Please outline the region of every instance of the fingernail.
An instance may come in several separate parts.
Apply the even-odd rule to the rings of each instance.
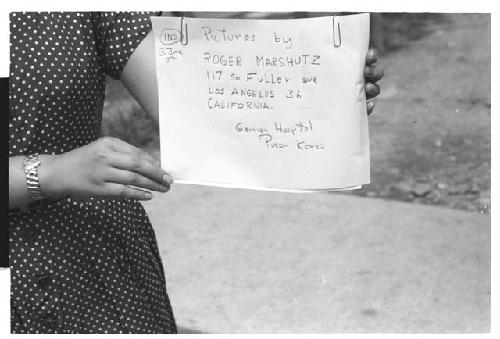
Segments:
[[[166,173],[163,177],[163,181],[169,184],[172,184],[173,180],[171,176],[167,174]]]
[[[148,192],[145,192],[144,195],[146,199],[151,199],[152,197],[152,193]]]

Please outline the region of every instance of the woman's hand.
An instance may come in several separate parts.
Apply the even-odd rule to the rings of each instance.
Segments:
[[[150,200],[152,196],[149,191],[167,192],[173,180],[166,172],[159,167],[159,162],[148,153],[119,139],[109,137],[105,137],[69,152],[54,156],[41,156],[41,165],[39,169],[40,184],[43,192],[48,196],[59,197],[68,195],[91,196],[117,196],[142,200]]]
[[[380,86],[376,82],[380,80],[384,75],[383,69],[378,68],[376,64],[377,60],[377,52],[373,49],[369,49],[366,56],[366,63],[364,71],[365,81],[366,82],[365,89],[367,101],[367,111],[369,116],[371,114],[375,106],[375,102],[370,100],[374,98],[380,94]]]

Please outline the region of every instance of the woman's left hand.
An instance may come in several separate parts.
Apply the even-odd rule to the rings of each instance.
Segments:
[[[375,102],[372,100],[368,100],[374,98],[380,94],[380,87],[377,83],[384,75],[384,71],[376,66],[377,58],[377,52],[373,49],[369,49],[366,56],[366,62],[364,71],[365,81],[366,83],[365,88],[367,103],[367,112],[370,116],[375,106]]]

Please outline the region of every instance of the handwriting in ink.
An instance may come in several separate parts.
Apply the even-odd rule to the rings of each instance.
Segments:
[[[272,110],[273,108],[269,103],[262,101],[236,101],[218,100],[213,97],[209,97],[207,103],[207,108],[211,110],[241,110],[245,109],[250,110]]]
[[[207,63],[213,65],[224,66],[241,67],[242,65],[242,58],[239,56],[227,56],[223,54],[213,54],[209,52],[204,52],[203,55],[203,60]]]
[[[201,29],[203,35],[207,41],[220,42],[230,42],[234,41],[253,42],[256,40],[256,36],[254,34],[238,33],[230,33],[226,28],[216,29],[215,30],[207,26],[203,26]]]
[[[272,149],[288,149],[290,145],[282,143],[278,142],[272,142],[273,140],[273,138],[271,134],[267,133],[263,133],[258,136],[259,141],[260,140],[263,140],[267,148]]]
[[[298,122],[290,126],[283,126],[281,122],[276,122],[274,123],[275,127],[274,129],[276,133],[289,134],[295,135],[298,133],[304,133],[313,131],[313,125],[311,120],[308,120],[307,123],[303,123],[302,121],[298,121]]]
[[[170,29],[168,28],[161,31],[159,39],[162,44],[165,45],[171,45],[180,41],[181,33],[179,30],[175,29]]]
[[[285,38],[287,37],[278,36],[276,32],[274,32],[274,42],[278,44],[283,44],[285,49],[291,49],[292,47],[292,39],[291,37]]]
[[[251,72],[247,72],[246,77],[246,81],[256,81],[257,83],[272,84],[277,84],[288,83],[290,80],[290,78],[272,73],[263,73]]]
[[[250,127],[243,124],[245,123],[238,122],[235,126],[235,130],[239,132],[250,133],[258,133],[262,134],[264,133],[268,133],[268,131],[266,128],[260,127]]]
[[[256,59],[256,66],[261,67],[291,67],[311,65],[317,66],[321,65],[320,60],[320,55],[301,54],[303,55],[287,56],[261,56],[257,55],[255,61]]]
[[[161,46],[160,48],[159,46],[159,56],[164,58],[165,62],[169,62],[175,60],[181,55],[184,53],[180,50],[177,50],[172,47],[165,47]]]

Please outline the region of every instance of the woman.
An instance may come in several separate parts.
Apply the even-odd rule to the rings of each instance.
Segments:
[[[149,13],[71,13],[11,13],[11,61],[9,115],[9,205],[11,288],[11,331],[15,333],[176,333],[176,327],[165,285],[164,273],[153,229],[139,200],[151,199],[150,191],[167,192],[173,179],[160,168],[157,160],[147,153],[121,140],[101,137],[101,119],[106,75],[120,79],[149,114],[158,119],[153,46]],[[375,82],[383,75],[374,65],[376,55],[371,51],[367,57],[366,80]],[[377,96],[379,90],[377,84],[367,83],[367,97]],[[369,103],[368,111],[373,110],[373,103]]]
[[[151,30],[149,14],[127,13],[72,13],[11,13],[11,57],[9,129],[9,208],[19,208],[42,195],[48,197],[28,206],[29,211],[11,210],[9,214],[10,234],[10,263],[12,275],[11,329],[13,333],[39,332],[116,333],[124,332],[163,333],[175,332],[176,328],[165,286],[164,273],[153,230],[147,216],[138,200],[149,199],[151,193],[127,185],[163,192],[167,191],[172,180],[150,155],[120,140],[100,137],[106,74],[115,78],[123,77],[123,69],[131,54]],[[24,170],[25,155],[39,154],[38,185],[34,182],[30,195]],[[36,166],[37,160],[28,160]]]

